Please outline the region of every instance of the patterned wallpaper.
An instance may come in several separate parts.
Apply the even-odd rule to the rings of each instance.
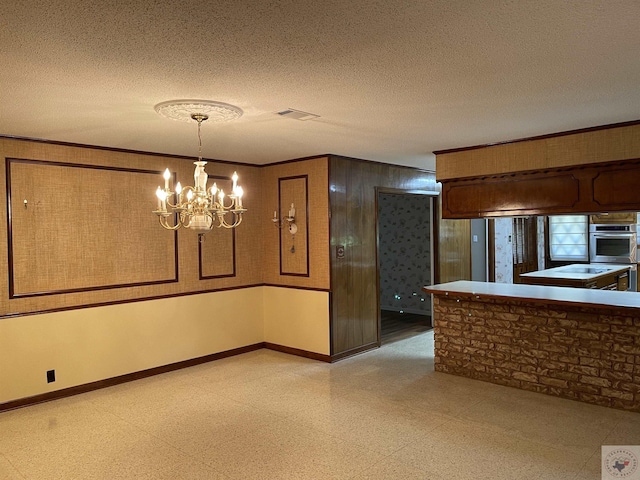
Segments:
[[[430,197],[424,195],[394,194],[380,194],[378,216],[379,228],[380,295],[381,309],[431,315],[430,296],[421,291],[422,286],[431,285],[431,252]]]
[[[537,216],[537,234],[538,236],[537,241],[538,263],[538,269],[541,270],[546,269],[545,262],[545,216]]]
[[[513,252],[511,240],[513,233],[513,220],[511,217],[495,218],[495,283],[513,283]],[[541,270],[545,268],[545,248],[544,244],[545,236],[545,227],[544,216],[537,216],[537,237],[538,269]]]
[[[513,233],[513,219],[509,217],[495,218],[495,283],[513,283],[513,251],[511,242]]]

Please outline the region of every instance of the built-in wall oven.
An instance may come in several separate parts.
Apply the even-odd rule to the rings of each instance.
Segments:
[[[635,224],[592,224],[590,227],[590,261],[593,263],[636,263],[637,237]]]
[[[635,224],[591,224],[589,227],[590,232],[589,253],[591,263],[630,264],[629,290],[636,291],[637,279],[637,233]]]

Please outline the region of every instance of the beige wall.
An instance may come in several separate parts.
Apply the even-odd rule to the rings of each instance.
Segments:
[[[267,342],[325,355],[330,355],[329,334],[329,292],[265,286],[66,311],[0,319],[0,404],[6,402],[203,356],[263,342]],[[56,383],[46,384],[46,371],[56,370]]]
[[[301,349],[307,351],[326,355],[330,355],[329,310],[329,292],[273,287],[264,287],[264,341],[271,343]]]
[[[250,288],[75,310],[46,314],[0,319],[0,403],[79,385],[257,343],[263,342],[263,287]],[[46,370],[56,369],[56,383],[46,384]]]

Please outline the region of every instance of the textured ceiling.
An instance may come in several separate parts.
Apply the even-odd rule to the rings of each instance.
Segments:
[[[164,119],[154,111],[154,104],[173,99],[207,99],[238,105],[246,113],[232,123],[203,125],[203,153],[204,157],[260,164],[327,153],[434,169],[434,150],[495,142],[640,118],[640,1],[440,0],[379,1],[375,0],[224,0],[220,1],[102,0],[19,0],[0,4],[0,134],[191,156],[197,155],[196,125]],[[321,117],[305,122],[282,117],[275,112],[289,108],[315,113]]]

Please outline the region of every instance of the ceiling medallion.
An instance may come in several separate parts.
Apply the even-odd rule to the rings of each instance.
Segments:
[[[221,102],[205,100],[172,100],[159,103],[154,108],[157,113],[169,119],[186,122],[193,122],[193,112],[208,116],[208,122],[218,123],[231,121],[240,118],[243,114],[243,110],[233,105]]]

